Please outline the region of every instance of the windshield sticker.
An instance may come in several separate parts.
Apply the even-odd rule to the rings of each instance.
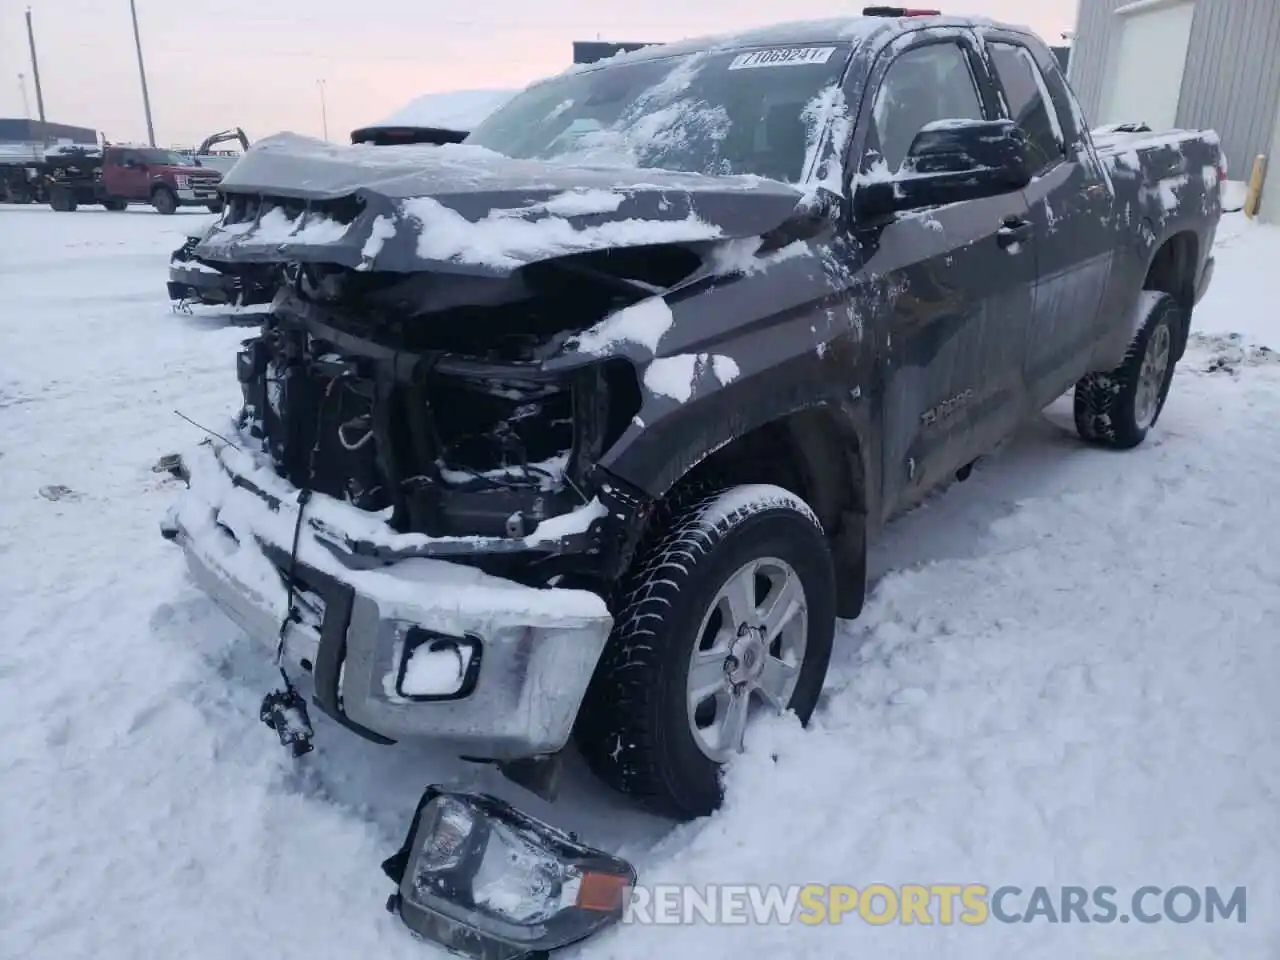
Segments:
[[[735,70],[796,65],[809,65],[826,63],[837,48],[833,46],[828,47],[786,48],[759,50],[738,55],[732,61],[727,69]]]

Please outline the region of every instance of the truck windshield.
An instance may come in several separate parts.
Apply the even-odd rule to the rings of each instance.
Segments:
[[[140,162],[155,165],[180,166],[194,166],[194,158],[170,151],[159,149],[142,149],[137,151],[137,157]]]
[[[516,158],[583,164],[636,167],[715,175],[752,174],[791,183],[800,180],[839,92],[839,85],[852,48],[846,42],[819,45],[723,50],[620,63],[563,74],[528,88],[479,125],[465,141]]]

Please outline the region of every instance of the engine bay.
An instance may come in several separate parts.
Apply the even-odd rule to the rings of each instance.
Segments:
[[[495,278],[440,274],[370,275],[342,269],[293,267],[257,337],[244,341],[237,363],[243,398],[239,427],[269,455],[279,474],[296,486],[327,494],[370,512],[388,511],[392,530],[443,538],[526,538],[542,522],[583,507],[599,492],[595,465],[601,453],[622,434],[641,404],[635,368],[623,358],[586,356],[580,364],[548,368],[543,361],[560,354],[571,337],[620,306],[640,299],[635,280],[592,281],[563,270]]]

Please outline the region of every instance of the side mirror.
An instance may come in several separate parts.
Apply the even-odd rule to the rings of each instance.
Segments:
[[[989,197],[1022,189],[1031,181],[1031,168],[1027,138],[1023,130],[1010,120],[984,121],[957,120],[936,122],[925,126],[914,138],[899,173],[885,178],[865,180],[858,185],[854,198],[854,215],[861,220],[877,220],[901,211]]]

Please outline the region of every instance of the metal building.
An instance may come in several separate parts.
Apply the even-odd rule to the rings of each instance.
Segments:
[[[88,145],[97,145],[99,137],[98,132],[94,129],[52,122],[44,123],[38,120],[10,118],[0,118],[0,143],[42,143],[53,144],[64,143]]]
[[[1154,128],[1213,128],[1220,134],[1233,179],[1247,179],[1256,155],[1268,155],[1272,169],[1269,201],[1264,193],[1261,218],[1280,222],[1280,0],[1080,0],[1068,76],[1094,125],[1142,120]]]

